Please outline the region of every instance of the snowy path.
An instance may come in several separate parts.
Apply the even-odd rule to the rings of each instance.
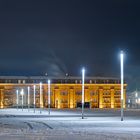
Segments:
[[[122,123],[120,120],[120,116],[117,115],[120,113],[116,113],[116,116],[111,115],[110,117],[111,112],[108,114],[109,113],[104,110],[100,111],[94,111],[95,116],[93,117],[85,117],[85,119],[81,119],[81,117],[74,116],[72,117],[47,117],[42,114],[42,118],[40,115],[34,116],[30,111],[29,115],[28,112],[17,112],[13,110],[0,110],[0,140],[55,140],[61,140],[65,139],[69,140],[73,139],[74,140],[125,140],[139,140],[140,138],[140,118],[138,115],[140,114],[138,110],[134,111],[131,111],[131,110],[127,112],[128,115],[132,113],[134,113],[132,115],[128,116],[126,116],[124,121]],[[105,117],[104,118],[102,114],[99,118],[100,113],[105,115]],[[28,117],[24,117],[21,115],[26,115],[26,113]],[[65,114],[69,113],[66,110]],[[89,110],[89,114],[92,113]]]

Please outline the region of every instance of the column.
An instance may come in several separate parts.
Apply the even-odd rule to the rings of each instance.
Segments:
[[[103,108],[103,89],[99,89],[99,108]]]
[[[123,108],[126,108],[126,89],[124,89],[123,98]]]
[[[70,96],[69,100],[70,104],[70,108],[74,108],[74,90],[72,89],[70,89],[69,96],[70,94],[69,98]]]
[[[60,108],[60,90],[59,89],[55,89],[55,108]]]
[[[111,108],[114,108],[114,89],[110,89],[111,101]]]
[[[44,105],[43,102],[43,85],[41,83],[40,90],[40,106],[42,109]]]
[[[0,89],[0,108],[4,108],[4,103],[3,105],[4,99],[4,89]]]

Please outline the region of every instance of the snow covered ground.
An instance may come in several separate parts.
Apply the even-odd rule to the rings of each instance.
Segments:
[[[85,110],[85,118],[81,120],[81,110],[77,109],[71,110],[72,109],[62,110],[57,110],[55,109],[51,110],[51,116],[48,116],[47,110],[42,110],[41,115],[39,109],[36,110],[36,113],[33,113],[33,110],[28,111],[27,109],[22,111],[20,108],[19,110],[13,109],[0,109],[0,140],[57,140],[61,140],[65,139],[69,140],[73,139],[74,140],[126,140],[140,140],[140,110],[125,110],[124,115],[124,120],[122,123],[120,120],[120,110],[110,110],[106,109],[102,110],[88,110],[90,109]]]

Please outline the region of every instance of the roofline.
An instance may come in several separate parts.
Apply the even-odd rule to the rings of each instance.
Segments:
[[[0,76],[0,79],[41,79],[39,80],[44,79],[57,79],[55,80],[60,79],[82,79],[82,77],[78,76],[58,76],[60,77],[56,76],[57,77],[53,76]],[[120,80],[120,78],[116,77],[97,77],[93,76],[95,77],[91,76],[86,76],[85,79],[90,79],[97,80],[95,79],[102,80]]]

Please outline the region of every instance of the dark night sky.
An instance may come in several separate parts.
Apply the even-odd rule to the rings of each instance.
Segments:
[[[36,1],[34,0],[30,1],[20,0],[1,0],[0,3],[0,75],[43,75],[47,72],[50,75],[58,76],[63,75],[67,72],[71,75],[76,76],[80,76],[80,71],[83,66],[85,66],[87,76],[119,76],[120,72],[119,55],[120,50],[124,50],[125,54],[125,77],[129,84],[129,89],[134,89],[140,85],[140,18],[140,0],[62,0],[40,0]]]

